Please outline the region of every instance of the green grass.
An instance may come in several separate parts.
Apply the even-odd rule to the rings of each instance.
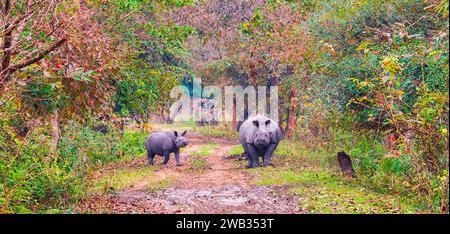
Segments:
[[[338,175],[340,170],[337,160],[337,152],[342,151],[347,152],[350,156],[360,184],[367,188],[370,188],[380,194],[389,195],[395,194],[399,196],[426,212],[428,211],[417,203],[417,194],[410,192],[405,185],[411,172],[409,157],[389,158],[384,157],[386,153],[382,143],[370,135],[360,135],[339,131],[336,134],[334,146],[329,149],[323,146],[309,147],[304,146],[299,142],[285,139],[281,141],[275,153],[274,161],[280,165],[293,169],[309,168],[312,169],[324,169]]]
[[[316,154],[311,155],[311,150],[302,147],[297,143],[292,141],[284,140],[279,143],[274,153],[274,155],[292,156],[296,157],[303,156],[307,156],[311,158],[316,158],[320,156]],[[229,155],[239,155],[245,152],[241,144],[238,144],[233,146],[232,147],[227,153]]]
[[[209,166],[206,160],[206,159],[198,157],[194,157],[189,168],[193,171],[200,171],[209,169]]]
[[[417,209],[402,198],[380,193],[364,186],[357,181],[345,178],[323,169],[313,169],[305,168],[302,170],[296,170],[289,168],[269,167],[267,168],[259,168],[250,172],[256,175],[255,185],[285,185],[289,186],[291,192],[299,196],[299,206],[312,213],[416,213]]]
[[[120,169],[103,176],[99,180],[95,186],[93,191],[100,191],[109,192],[118,190],[122,190],[127,188],[134,182],[142,179],[146,177],[154,176],[154,167],[143,167],[138,169]]]
[[[277,147],[274,153],[276,155],[295,156],[303,155],[304,153],[304,149],[302,149],[298,143],[295,143],[291,141],[286,140],[282,140]]]
[[[235,145],[231,147],[231,148],[227,153],[227,155],[235,156],[236,155],[240,155],[244,153],[244,148],[239,144],[240,145]]]
[[[215,143],[211,143],[209,144],[201,145],[199,149],[200,150],[195,151],[191,153],[191,156],[200,156],[202,157],[210,155],[211,151],[219,147],[219,145]]]
[[[183,131],[185,130],[190,131],[194,131],[202,135],[206,136],[224,138],[230,140],[238,140],[239,136],[238,132],[234,130],[230,130],[227,126],[221,125],[217,125],[199,126],[193,121],[182,121],[178,122],[174,122],[173,124],[154,124],[153,126],[158,129],[163,129],[177,131]]]
[[[324,149],[314,149],[308,148],[304,146],[299,142],[285,139],[280,142],[275,151],[273,155],[284,156],[286,160],[302,158],[302,162],[311,165],[319,166],[327,168],[331,168],[335,166],[337,162],[334,154],[328,152]]]
[[[165,178],[167,179],[163,179],[163,180],[151,183],[150,183],[145,187],[145,191],[150,193],[158,191],[163,190],[169,187],[173,184],[173,178]]]
[[[323,147],[309,148],[298,141],[282,140],[274,153],[271,161],[276,167],[260,168],[250,170],[255,176],[255,183],[259,185],[281,185],[288,186],[291,192],[300,196],[299,206],[313,213],[411,213],[430,212],[417,202],[417,197],[409,193],[405,186],[405,172],[408,171],[402,158],[384,158],[383,150],[378,142],[371,142],[369,138],[360,137],[359,139],[352,139],[352,144],[347,140],[342,140],[346,143],[344,147],[329,149]],[[340,150],[348,152],[352,159],[355,170],[357,174],[357,179],[349,179],[341,176],[336,154]],[[242,152],[242,147],[235,145],[228,153],[233,156]],[[245,161],[235,161],[237,166],[243,166]],[[345,138],[343,133],[340,139]]]
[[[219,125],[215,126],[196,126],[193,130],[205,136],[215,137],[222,138],[230,140],[235,140],[239,139],[239,135],[237,131],[228,129],[226,126],[222,125]]]
[[[153,125],[155,128],[162,129],[181,131],[187,130],[188,131],[194,129],[196,126],[195,122],[191,120],[192,121],[178,121],[171,124],[163,123],[165,124],[155,124]]]
[[[223,138],[231,140],[238,140],[239,136],[238,132],[234,130],[230,130],[227,126],[223,125],[218,125],[198,126],[194,121],[185,121],[175,122],[171,124],[155,124],[152,126],[158,129],[163,129],[177,131],[183,131],[185,130],[190,131],[194,131],[202,135],[206,136]]]
[[[290,141],[285,140],[281,141],[274,153],[271,161],[279,166],[284,166],[292,168],[298,168],[307,166],[310,167],[317,167],[321,166],[322,159],[326,158],[322,152],[317,151],[308,150],[299,146],[300,145]],[[230,156],[241,156],[244,152],[243,146],[239,144],[233,146],[228,150],[227,155]],[[241,166],[246,165],[246,160],[240,160],[235,162],[237,166]]]
[[[368,179],[359,175],[357,179],[349,179],[340,175],[335,154],[322,149],[309,149],[303,146],[298,142],[282,140],[273,155],[272,162],[276,167],[257,168],[249,171],[256,176],[253,182],[258,185],[283,185],[289,187],[289,191],[299,196],[299,206],[312,213],[415,213],[419,212],[410,199],[402,196],[394,196],[389,193],[373,188],[372,183],[368,183]],[[237,152],[238,149],[232,149]]]
[[[114,192],[130,188],[139,182],[143,181],[147,181],[143,188],[145,191],[152,192],[166,188],[172,184],[172,178],[168,178],[160,181],[151,181],[151,179],[154,175],[155,171],[158,167],[156,166],[148,167],[150,166],[145,166],[140,168],[127,168],[116,170],[101,177],[94,185],[91,189],[89,193],[107,193]]]

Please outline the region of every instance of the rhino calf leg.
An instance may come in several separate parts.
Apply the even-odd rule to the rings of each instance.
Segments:
[[[178,149],[175,153],[176,166],[181,166],[182,165],[180,161],[180,153]]]
[[[156,153],[154,153],[150,150],[148,150],[147,153],[148,163],[149,165],[153,165],[154,163],[153,158],[154,160],[155,154]]]
[[[266,149],[264,153],[263,160],[263,165],[266,166],[270,165],[270,160],[276,147],[276,145],[274,144],[270,144]]]
[[[164,158],[163,165],[166,165],[168,163],[170,156],[170,152],[169,151],[165,151],[164,154]]]

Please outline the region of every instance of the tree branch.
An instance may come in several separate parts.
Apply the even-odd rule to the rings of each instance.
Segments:
[[[7,19],[5,19],[6,24],[5,22],[4,29],[5,33],[4,37],[3,46],[2,51],[3,49],[3,57],[1,63],[1,67],[0,72],[4,72],[10,64],[10,60],[11,56],[10,48],[12,43],[12,31],[9,30],[10,26],[10,25],[7,21]],[[10,13],[10,1],[6,0],[3,11],[4,17],[7,17]]]
[[[48,54],[59,47],[66,42],[66,41],[65,37],[64,39],[61,39],[51,46],[45,50],[40,52],[36,57],[30,59],[19,63],[10,67],[10,73],[12,73],[18,70],[37,62],[42,59]]]

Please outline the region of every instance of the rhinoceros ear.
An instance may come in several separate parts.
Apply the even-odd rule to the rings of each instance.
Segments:
[[[265,121],[265,125],[269,125],[271,122],[271,120],[269,119]]]
[[[178,136],[178,135],[177,131],[174,131],[174,134],[177,138]]]
[[[252,122],[255,127],[259,127],[259,122],[257,120],[253,120]]]
[[[183,137],[187,132],[187,130],[185,130],[182,134]]]

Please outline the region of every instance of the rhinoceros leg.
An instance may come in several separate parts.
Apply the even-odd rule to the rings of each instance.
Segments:
[[[251,157],[249,156],[248,155],[250,154],[247,154],[247,159],[248,163],[246,167],[247,168],[252,168],[253,164],[253,161]]]
[[[259,166],[259,160],[258,153],[254,146],[252,145],[247,145],[248,153],[247,151],[247,156],[249,164],[248,167],[251,168],[255,168]]]
[[[155,156],[155,153],[151,151],[153,150],[148,150],[147,153],[148,163],[149,165],[153,165],[154,164],[153,160]]]
[[[264,153],[263,160],[263,165],[266,166],[270,165],[270,160],[276,147],[276,144],[270,144],[266,149]]]
[[[163,163],[165,166],[168,162],[170,157],[170,152],[169,151],[165,151],[164,154],[164,159]]]
[[[180,161],[180,151],[178,150],[173,154],[175,154],[176,166],[181,166],[182,165]]]
[[[252,160],[250,156],[249,155],[248,144],[244,143],[246,144],[242,144],[244,149],[244,155],[245,155],[248,162],[248,166],[247,164],[246,168],[251,168],[252,164]]]

